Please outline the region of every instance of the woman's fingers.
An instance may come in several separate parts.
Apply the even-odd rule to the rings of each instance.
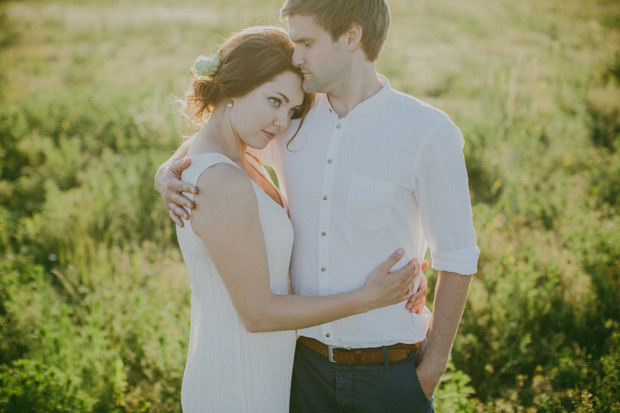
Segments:
[[[408,310],[412,313],[420,314],[425,306],[426,299],[426,295],[420,291],[418,291],[411,297],[406,305],[407,310]]]
[[[420,314],[423,310],[425,305],[428,285],[428,280],[423,271],[427,268],[429,264],[427,260],[423,260],[420,269],[420,281],[417,292],[413,294],[404,307],[412,313]]]
[[[415,257],[403,268],[389,275],[394,276],[399,280],[397,284],[400,292],[399,297],[399,302],[409,300],[412,294],[411,284],[413,279],[419,268],[418,261]]]
[[[393,273],[403,278],[403,282],[409,283],[418,271],[419,267],[418,259],[414,258],[403,268]]]
[[[401,259],[404,253],[404,249],[400,248],[393,252],[390,256],[389,258],[382,263],[382,267],[387,275],[389,273],[391,268]]]

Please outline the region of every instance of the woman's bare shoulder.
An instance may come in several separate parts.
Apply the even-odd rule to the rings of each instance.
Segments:
[[[218,163],[205,170],[198,179],[196,186],[199,192],[194,196],[195,209],[192,213],[192,226],[197,234],[206,225],[218,227],[234,221],[240,223],[253,218],[257,209],[257,203],[252,181],[242,170],[235,166],[225,163]]]

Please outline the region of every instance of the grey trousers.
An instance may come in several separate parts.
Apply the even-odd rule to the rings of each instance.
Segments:
[[[301,344],[297,344],[293,371],[290,406],[290,413],[349,412],[430,413],[434,412],[432,400],[428,400],[423,392],[415,372],[414,353],[401,362],[351,365],[335,364]]]

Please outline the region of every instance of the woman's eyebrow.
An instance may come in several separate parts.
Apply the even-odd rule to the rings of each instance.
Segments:
[[[273,92],[281,96],[285,99],[286,103],[289,103],[290,102],[289,98],[285,95],[279,92]]]

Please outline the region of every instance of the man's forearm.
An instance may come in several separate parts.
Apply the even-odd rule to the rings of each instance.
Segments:
[[[463,312],[472,278],[471,276],[448,272],[440,271],[438,277],[433,308],[433,315],[430,329],[426,345],[421,362],[417,369],[421,384],[427,395],[431,394],[445,369]]]
[[[194,139],[194,135],[183,142],[170,158],[163,163],[162,166],[167,165],[181,159],[186,156],[192,143]]]

